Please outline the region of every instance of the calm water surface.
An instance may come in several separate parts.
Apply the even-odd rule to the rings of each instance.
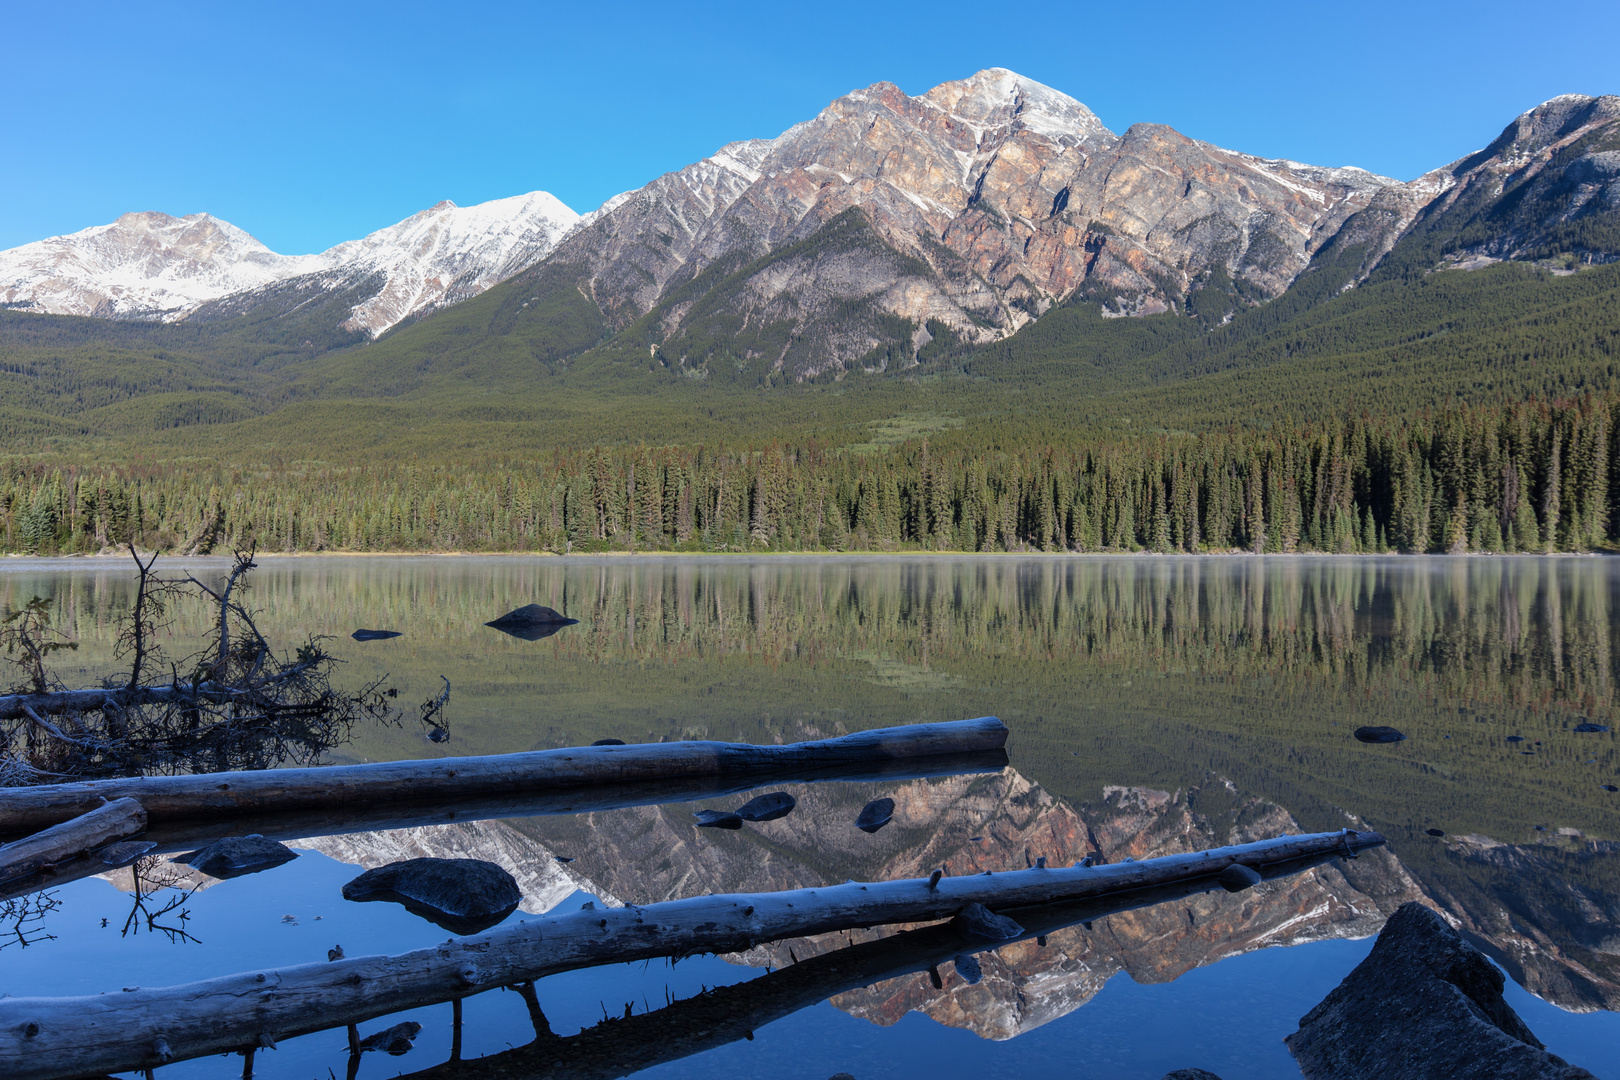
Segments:
[[[494,753],[587,743],[596,739],[790,741],[888,725],[996,714],[1011,727],[1010,769],[994,774],[872,784],[797,785],[795,814],[734,833],[694,829],[689,804],[307,838],[300,859],[264,873],[217,883],[164,863],[143,868],[149,877],[196,889],[158,927],[120,934],[134,903],[129,870],[58,887],[30,945],[0,948],[0,993],[67,994],[169,984],[264,966],[420,948],[446,933],[391,905],[346,903],[339,889],[361,869],[420,855],[487,858],[512,870],[526,896],[513,921],[586,902],[647,903],[710,892],[779,889],[922,874],[943,863],[952,874],[1070,863],[1091,852],[1116,861],[1363,822],[1390,837],[1389,849],[1232,896],[1220,893],[1117,916],[981,955],[984,978],[972,986],[946,966],[941,990],[920,974],[863,987],[758,1026],[753,1037],[668,1061],[675,1038],[625,1027],[617,1050],[659,1077],[1089,1076],[1151,1079],[1194,1065],[1233,1079],[1299,1075],[1280,1040],[1364,956],[1385,917],[1407,899],[1439,906],[1510,975],[1510,1002],[1553,1051],[1604,1076],[1620,1071],[1620,795],[1615,733],[1574,733],[1583,720],[1619,728],[1620,561],[1590,558],[894,558],[866,559],[263,559],[251,599],[272,642],[332,634],[346,684],[386,676],[406,700],[423,700],[451,680],[450,743],[431,745],[415,730],[365,730],[334,761]],[[609,967],[543,980],[539,1001],[559,1035],[758,977],[878,934],[853,934],[765,947],[743,956]],[[0,606],[50,596],[59,625],[81,643],[57,670],[73,686],[117,670],[111,647],[134,577],[118,562],[0,564]],[[493,1054],[534,1038],[520,997],[500,991],[468,1000],[463,1055]],[[346,1036],[340,1030],[287,1041],[256,1059],[256,1076],[301,1080],[346,1074]],[[449,1005],[409,1013],[425,1030],[408,1056],[365,1055],[359,1076],[386,1078],[432,1067],[449,1055]],[[481,625],[514,606],[543,602],[581,621],[542,641],[522,641]],[[178,657],[203,639],[207,613],[178,608],[166,647]],[[851,826],[862,804],[882,793],[897,799],[894,824],[870,837]],[[177,1078],[240,1075],[240,1059],[211,1058],[159,1070]],[[1367,747],[1349,736],[1361,724],[1398,726],[1406,742]],[[619,1075],[613,1059],[571,1063],[571,1075]],[[357,627],[402,630],[392,641],[352,642]],[[198,576],[223,575],[222,560],[186,562]],[[157,888],[148,910],[181,893]]]

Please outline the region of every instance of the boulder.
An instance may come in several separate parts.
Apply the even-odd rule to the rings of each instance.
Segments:
[[[746,821],[759,822],[774,820],[784,817],[796,808],[796,798],[784,792],[772,792],[755,797],[736,810],[737,815]]]
[[[517,906],[522,897],[514,878],[504,868],[484,860],[464,859],[415,858],[369,870],[344,885],[342,895],[353,902],[388,901],[400,903],[411,912],[457,934],[476,934],[504,920]]]
[[[892,798],[884,797],[869,802],[858,815],[856,822],[856,828],[868,833],[875,833],[889,823],[895,810],[895,803]]]
[[[414,1039],[421,1033],[422,1025],[414,1021],[405,1021],[366,1037],[357,1044],[360,1052],[383,1051],[393,1056],[400,1056],[413,1049]]]
[[[281,843],[256,835],[243,837],[228,837],[176,859],[211,877],[225,879],[270,869],[296,858],[298,854]]]
[[[1385,726],[1363,726],[1356,729],[1353,733],[1354,738],[1364,743],[1376,744],[1391,743],[1402,741],[1407,737],[1396,728]]]
[[[511,611],[485,624],[524,640],[538,640],[550,636],[566,626],[576,624],[578,620],[565,617],[553,609],[539,604],[529,604]]]
[[[974,903],[965,907],[953,917],[950,926],[969,937],[992,941],[1002,941],[1018,937],[1025,932],[1023,927],[1013,919],[994,913],[980,903]]]
[[[1407,902],[1389,919],[1368,957],[1314,1009],[1301,1019],[1299,1030],[1285,1040],[1307,1080],[1386,1080],[1391,1077],[1426,1078],[1490,1077],[1494,1080],[1582,1080],[1592,1075],[1547,1052],[1502,997],[1505,976],[1437,914],[1415,902]]]

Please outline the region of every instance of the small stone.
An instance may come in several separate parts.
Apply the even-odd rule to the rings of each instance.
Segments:
[[[269,869],[297,858],[297,853],[280,843],[257,836],[225,837],[202,849],[181,856],[176,860],[214,878],[227,879]]]
[[[731,830],[740,829],[744,820],[736,813],[706,809],[695,812],[696,825],[701,828],[717,828]]]
[[[975,957],[969,954],[960,954],[954,957],[953,962],[957,974],[969,985],[976,985],[982,979],[982,970],[979,963]]]
[[[1609,726],[1588,722],[1584,722],[1574,726],[1573,731],[1579,733],[1604,733],[1610,730]]]
[[[1426,834],[1433,837],[1443,837],[1446,835],[1444,831],[1436,828],[1431,828],[1426,830]]]
[[[796,808],[796,798],[784,792],[774,792],[757,796],[738,808],[736,812],[743,820],[754,822],[775,820],[786,816]]]
[[[363,641],[384,640],[402,636],[401,632],[385,630],[358,629],[350,636],[357,641]]]
[[[1620,791],[1620,787],[1610,784],[1603,784],[1599,786],[1604,790],[1610,792],[1615,792]]]
[[[1222,1080],[1219,1076],[1206,1070],[1195,1068],[1189,1068],[1174,1071],[1165,1075],[1161,1080]]]
[[[604,738],[592,742],[590,746],[604,746],[627,745],[623,740],[613,738]]]
[[[1354,738],[1364,743],[1375,744],[1393,743],[1403,741],[1406,737],[1403,733],[1393,727],[1385,726],[1363,726],[1356,729],[1353,733]]]
[[[980,903],[974,903],[965,907],[951,919],[951,927],[967,936],[983,940],[1000,941],[1019,937],[1025,932],[1023,927],[1013,919],[994,913]]]
[[[467,859],[416,858],[369,870],[344,885],[342,892],[345,899],[358,902],[387,901],[400,903],[409,911],[456,934],[476,934],[502,921],[515,910],[522,897],[514,878],[500,866],[485,860]]]
[[[1524,737],[1519,735],[1512,735],[1505,738],[1505,741],[1512,743],[1516,743],[1525,741]]]
[[[559,855],[554,857],[557,862],[563,864],[567,864],[575,861],[573,857],[561,856]]]
[[[106,866],[118,867],[128,864],[157,846],[153,841],[126,841],[107,845],[96,852],[97,859]]]
[[[869,802],[860,813],[855,823],[857,828],[870,834],[876,832],[891,821],[895,808],[895,804],[892,798],[884,797]]]
[[[449,731],[440,725],[435,725],[430,731],[427,736],[428,740],[434,743],[443,743],[448,741],[450,737]]]
[[[1234,863],[1229,865],[1218,874],[1216,880],[1226,891],[1233,893],[1243,891],[1261,883],[1262,877],[1257,871],[1240,863]]]
[[[383,1051],[393,1056],[401,1056],[413,1048],[414,1040],[422,1030],[422,1025],[414,1021],[405,1021],[360,1040],[359,1045],[360,1052]]]

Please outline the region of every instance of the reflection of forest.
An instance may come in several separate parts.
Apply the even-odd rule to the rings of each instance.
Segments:
[[[1110,786],[1097,803],[1075,807],[1010,769],[1000,774],[881,785],[812,785],[793,788],[800,805],[789,817],[731,832],[695,828],[689,804],[333,837],[301,844],[368,866],[418,854],[484,858],[506,865],[523,883],[526,911],[545,910],[578,887],[614,903],[650,903],[713,892],[770,891],[839,882],[921,876],[940,866],[955,875],[1023,868],[1038,857],[1065,866],[1088,854],[1109,861],[1179,853],[1299,831],[1286,810],[1215,780],[1205,789],[1176,793]],[[1620,1008],[1620,965],[1614,945],[1620,928],[1615,845],[1493,847],[1475,838],[1447,841],[1447,856],[1461,863],[1480,862],[1482,846],[1509,876],[1537,882],[1519,894],[1506,921],[1493,867],[1464,892],[1415,872],[1388,851],[1371,852],[1265,884],[1245,894],[1207,893],[1055,931],[1045,941],[1016,943],[980,956],[985,978],[974,986],[948,974],[938,990],[922,972],[838,995],[838,1007],[886,1026],[913,1010],[991,1038],[1010,1038],[1079,1008],[1121,971],[1139,982],[1167,982],[1194,968],[1257,948],[1372,935],[1400,903],[1415,899],[1445,911],[1532,991],[1570,1009]],[[777,967],[893,933],[893,928],[776,943],[737,958],[740,962]],[[880,792],[897,801],[894,823],[873,836],[852,827],[861,805]],[[560,868],[554,853],[575,860]]]

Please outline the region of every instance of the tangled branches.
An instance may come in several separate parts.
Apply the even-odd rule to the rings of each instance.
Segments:
[[[23,674],[9,694],[0,695],[0,787],[120,775],[262,769],[288,764],[311,764],[347,739],[358,723],[401,724],[404,717],[391,703],[398,693],[378,680],[350,693],[335,689],[331,679],[338,661],[312,636],[290,656],[277,657],[243,602],[255,552],[239,551],[224,582],[214,587],[192,576],[165,579],[154,572],[156,555],[144,561],[133,552],[139,575],[134,606],[119,635],[117,657],[130,663],[128,675],[85,690],[65,688],[50,672],[46,661],[53,651],[77,647],[50,625],[49,602],[38,597],[0,621],[0,643]],[[217,609],[208,645],[178,661],[167,658],[157,642],[174,601],[198,596]],[[422,724],[442,734],[445,694],[422,705]]]

